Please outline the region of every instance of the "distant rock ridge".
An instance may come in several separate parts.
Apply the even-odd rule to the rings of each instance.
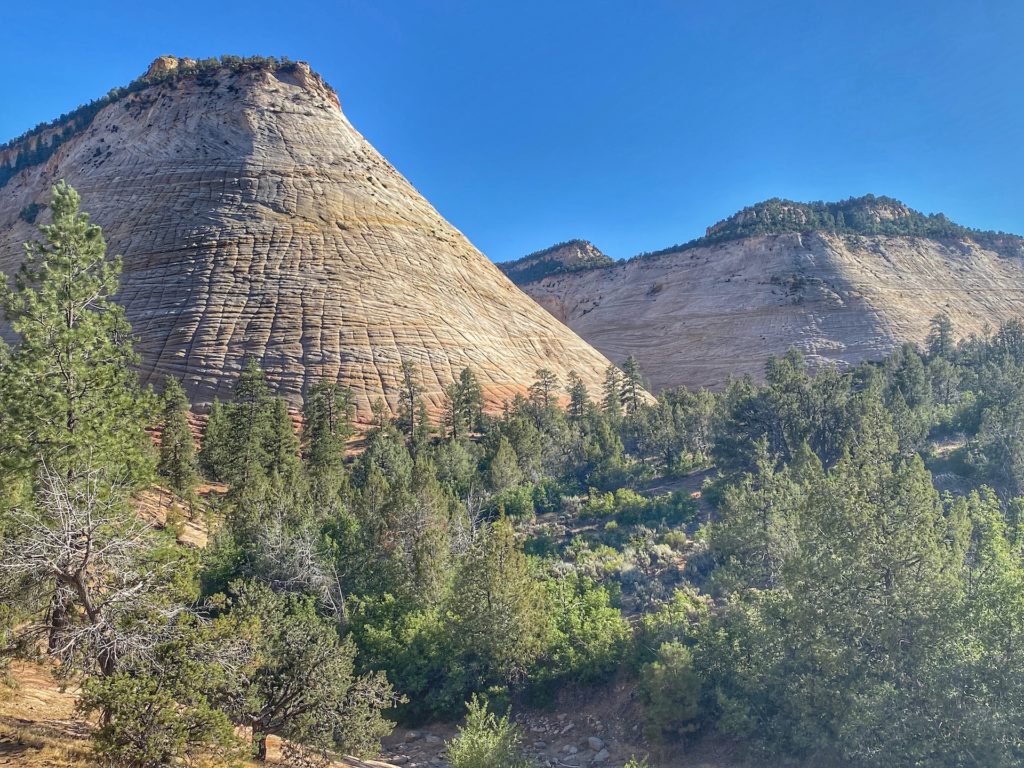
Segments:
[[[341,110],[336,92],[304,63],[231,57],[203,61],[161,56],[138,81],[0,148],[0,270],[11,275],[23,258],[21,243],[37,236],[35,224],[55,182],[64,178],[81,192],[84,207],[103,228],[111,252],[125,255],[120,296],[136,335],[142,381],[159,386],[164,376],[179,376],[197,406],[228,396],[246,357],[258,359],[280,392],[297,408],[307,387],[321,378],[340,382],[354,389],[360,419],[368,419],[373,401],[380,397],[396,410],[402,359],[415,363],[429,407],[441,408],[444,388],[466,366],[476,371],[492,408],[524,391],[542,366],[563,379],[574,369],[596,393],[608,361],[528,298],[455,229],[352,127]]]
[[[775,198],[752,205],[707,228],[704,237],[636,257],[656,256],[702,246],[759,235],[772,234],[822,232],[843,235],[886,235],[958,240],[967,239],[1008,256],[1024,256],[1024,237],[1005,233],[974,229],[957,224],[941,213],[922,214],[894,198],[869,194],[836,202],[815,202],[807,203]]]
[[[499,263],[498,267],[517,284],[532,282],[554,274],[585,269],[605,267],[615,264],[614,260],[602,252],[588,240],[575,239],[559,243],[510,262]]]
[[[653,390],[677,386],[722,388],[730,376],[748,374],[761,379],[767,358],[797,346],[814,366],[845,365],[882,357],[904,341],[923,343],[934,315],[948,313],[960,338],[1024,315],[1024,239],[1015,235],[975,230],[958,225],[940,214],[924,215],[891,198],[868,196],[832,203],[796,203],[776,199],[754,205],[709,228],[706,237],[610,265],[555,272],[519,284],[546,309],[617,363],[634,353]]]

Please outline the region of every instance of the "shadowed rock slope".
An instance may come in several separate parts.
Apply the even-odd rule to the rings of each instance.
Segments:
[[[574,369],[596,390],[608,361],[527,297],[457,231],[353,128],[341,111],[335,92],[304,64],[228,59],[200,63],[163,56],[134,84],[0,148],[0,269],[11,275],[22,257],[21,242],[36,236],[33,224],[55,181],[64,178],[81,192],[84,207],[103,228],[112,253],[124,254],[121,300],[137,335],[143,381],[157,384],[167,375],[180,376],[195,404],[227,396],[246,356],[256,356],[294,407],[309,384],[321,378],[339,381],[355,389],[360,417],[367,418],[372,400],[384,394],[395,408],[403,357],[418,365],[427,402],[438,407],[443,389],[466,365],[477,371],[492,406],[523,390],[542,366],[563,378]]]
[[[708,229],[705,238],[608,266],[574,271],[554,270],[547,276],[520,284],[529,295],[615,362],[635,353],[652,390],[679,385],[720,388],[730,374],[761,376],[766,359],[795,345],[813,365],[848,364],[881,357],[903,341],[923,342],[934,315],[947,312],[961,338],[1024,314],[1024,240],[1016,236],[971,230],[953,223],[940,214],[925,216],[890,198],[868,196],[835,203],[802,204],[773,199],[747,209]]]

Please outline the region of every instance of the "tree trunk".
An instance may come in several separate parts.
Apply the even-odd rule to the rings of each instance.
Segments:
[[[267,758],[267,735],[259,733],[254,730],[253,735],[254,752],[255,760],[259,762],[265,762]]]
[[[57,581],[57,588],[53,595],[49,609],[48,623],[49,627],[48,642],[48,650],[51,654],[55,652],[60,642],[60,634],[69,624],[68,615],[70,608],[70,602],[61,598],[60,583]]]

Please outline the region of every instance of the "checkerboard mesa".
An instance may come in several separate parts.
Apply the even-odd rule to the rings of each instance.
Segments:
[[[443,388],[467,366],[476,372],[492,407],[526,389],[538,368],[549,368],[563,380],[574,369],[596,393],[608,361],[519,290],[455,228],[444,219],[346,119],[335,91],[305,63],[272,58],[193,60],[162,55],[137,81],[0,147],[0,270],[11,275],[22,257],[22,242],[33,238],[53,184],[64,178],[82,193],[83,206],[102,227],[112,252],[125,256],[120,300],[137,337],[142,381],[156,383],[169,374],[180,378],[197,407],[227,395],[246,357],[256,357],[280,392],[296,407],[308,386],[320,379],[336,380],[354,389],[360,418],[368,418],[371,403],[380,396],[396,408],[403,358],[417,365],[427,403],[440,408]]]

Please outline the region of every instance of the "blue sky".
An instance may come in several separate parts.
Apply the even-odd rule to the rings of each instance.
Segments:
[[[793,2],[706,0],[581,1],[341,0],[336,2],[183,0],[167,3],[56,0],[45,4],[15,3],[4,9],[0,49],[0,142],[137,77],[159,53],[203,57],[225,53],[279,55],[308,61],[338,90],[343,108],[359,130],[484,252],[499,262],[574,236],[590,239],[615,258],[699,237],[705,227],[750,203],[773,196],[831,200],[870,192],[895,196],[926,212],[942,211],[964,225],[1024,233],[1024,207],[1019,187],[1024,171],[1024,45],[1024,4],[1014,0]]]

